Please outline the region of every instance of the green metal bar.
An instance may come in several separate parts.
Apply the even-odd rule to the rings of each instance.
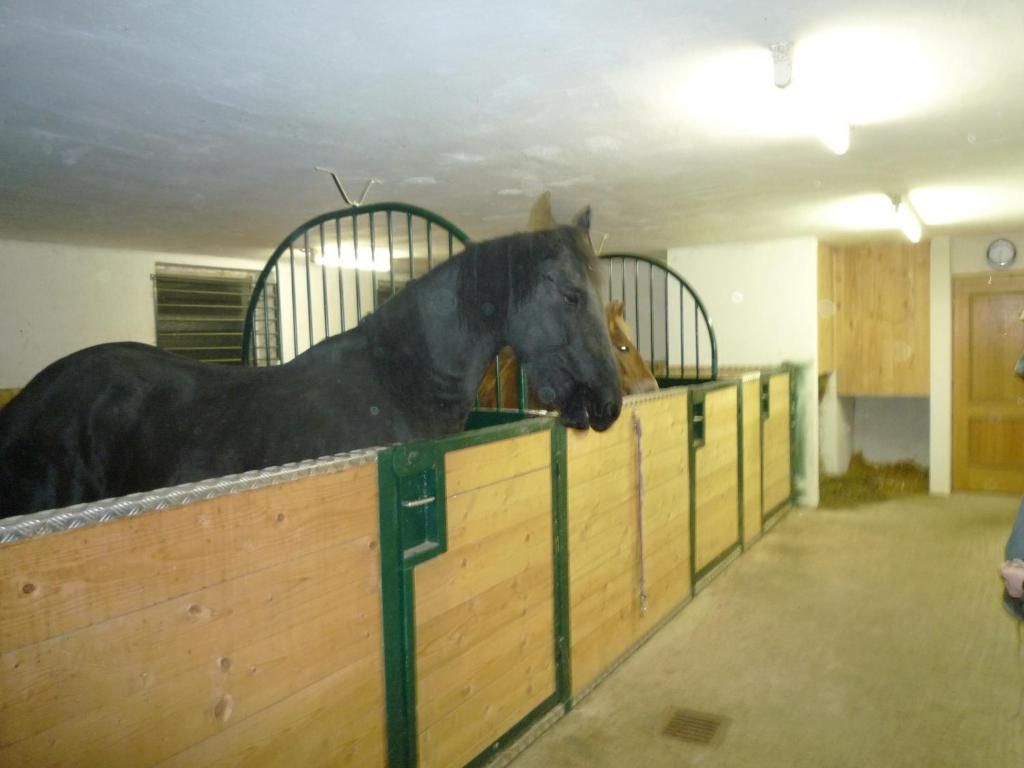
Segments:
[[[689,469],[688,473],[689,495],[689,534],[691,595],[696,595],[697,570],[696,565],[696,540],[697,536],[696,521],[696,454],[697,446],[692,434],[694,399],[692,390],[687,390],[686,401],[686,406],[688,430],[688,463]]]
[[[265,358],[268,366],[271,360],[270,349],[270,339],[271,335],[270,331],[269,308],[270,303],[268,298],[267,284],[264,284],[264,291],[261,295],[264,319],[264,331],[263,335]],[[256,356],[255,349],[254,350],[254,356]],[[254,360],[254,363],[259,361]]]
[[[325,334],[325,338],[330,336],[329,310],[329,306],[327,282],[327,269],[321,264],[320,270],[321,274]],[[325,257],[325,240],[324,225],[322,221],[318,226],[320,243],[320,250],[321,258]]]
[[[554,510],[555,618],[556,637],[555,642],[556,676],[556,688],[558,700],[571,708],[572,688],[569,551],[568,508],[568,454],[566,428],[554,422],[551,428],[552,488]]]
[[[528,385],[526,365],[521,363],[518,366],[518,405],[520,412],[526,412],[528,405]]]
[[[412,768],[415,756],[409,754],[409,745],[416,740],[413,725],[409,722],[406,701],[409,684],[406,667],[403,660],[408,653],[405,632],[406,591],[409,586],[402,564],[399,529],[397,477],[394,472],[394,449],[381,451],[378,457],[378,476],[381,588],[386,716],[387,760],[389,768]]]
[[[280,304],[278,300],[277,308],[275,314],[275,320],[277,327],[277,354],[279,363],[283,360],[283,322],[280,311]],[[280,277],[280,271],[278,262],[276,260],[273,266],[277,298],[279,299]],[[243,349],[245,344],[249,339],[249,335],[243,332]],[[249,323],[249,316],[247,312],[246,322]],[[254,296],[258,295],[254,290]],[[243,360],[247,359],[243,354]]]
[[[432,225],[429,219],[426,223],[427,259],[427,268],[429,272],[432,268],[433,265],[432,248],[431,227]]]
[[[311,265],[308,233],[308,229],[303,235],[303,244],[305,271],[305,278],[307,293],[307,312],[308,342],[310,346],[314,343],[314,336],[312,311]],[[296,349],[295,356],[298,356],[300,350]]]
[[[344,271],[339,268],[337,272],[338,278],[339,300],[339,328],[343,333],[347,328],[347,324],[345,310],[345,296]],[[341,248],[340,217],[334,220],[335,226],[336,244],[337,258],[340,266],[341,260]]]
[[[356,319],[357,325],[362,317],[361,284],[360,274],[358,268],[358,228],[357,226],[358,216],[352,216],[351,220],[354,260],[357,267],[353,270],[355,281]]]
[[[410,213],[406,213],[406,229],[409,260],[409,276],[410,280],[415,279],[415,274],[414,259],[415,261],[413,239],[412,216]]]
[[[394,240],[392,214],[389,210],[386,214],[387,237],[388,243],[388,269],[390,285],[390,290],[392,295],[397,292],[394,270]]]
[[[379,304],[378,299],[378,282],[376,266],[376,243],[375,216],[369,213],[369,226],[370,246],[372,263],[374,268],[371,274],[372,296],[371,306],[373,311],[377,309]]]
[[[294,248],[291,242],[288,246],[290,262],[291,276],[290,285],[291,283],[292,305],[291,303],[293,321],[292,325],[293,329],[293,357],[298,354],[297,315],[297,304],[295,280]]]
[[[743,382],[741,378],[737,383],[737,444],[738,448],[737,457],[738,504],[739,540],[745,548],[745,447],[743,413],[744,409],[743,392]]]

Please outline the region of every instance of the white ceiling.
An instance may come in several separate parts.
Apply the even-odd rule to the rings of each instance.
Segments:
[[[523,227],[531,197],[548,188],[562,217],[588,202],[594,205],[596,230],[609,234],[606,249],[654,252],[682,244],[806,235],[845,240],[892,235],[891,223],[867,195],[909,193],[926,221],[925,235],[1017,231],[1024,222],[1024,4],[1023,0],[767,1],[755,0],[432,2],[310,2],[155,0],[16,0],[0,5],[0,237],[206,253],[268,253],[287,232],[316,213],[343,206],[328,176],[313,171],[316,165],[334,168],[356,194],[369,177],[379,178],[367,201],[397,200],[429,206],[478,239]],[[851,150],[837,157],[815,137],[814,116],[853,124]],[[773,87],[770,43],[795,40],[793,84],[785,91]]]

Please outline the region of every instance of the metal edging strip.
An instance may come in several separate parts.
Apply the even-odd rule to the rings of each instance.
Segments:
[[[11,517],[0,522],[0,544],[27,538],[80,528],[124,517],[130,517],[196,502],[258,489],[306,477],[333,473],[377,460],[382,449],[372,448],[271,467],[108,499]]]

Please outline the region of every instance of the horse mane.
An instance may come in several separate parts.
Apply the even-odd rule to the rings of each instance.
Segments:
[[[463,253],[455,257],[448,263],[458,269],[457,296],[463,321],[482,329],[495,330],[500,326],[511,307],[526,298],[536,287],[540,278],[540,265],[544,260],[556,258],[564,249],[584,255],[583,267],[595,290],[600,291],[600,277],[602,266],[583,232],[576,227],[567,225],[544,231],[516,233],[479,244],[470,244]]]

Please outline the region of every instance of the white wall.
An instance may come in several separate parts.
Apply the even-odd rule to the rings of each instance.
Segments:
[[[951,242],[949,237],[933,238],[930,247],[930,336],[929,445],[929,491],[933,494],[947,495],[951,492],[952,392],[952,306],[951,273]]]
[[[155,263],[202,265],[226,268],[260,269],[266,261],[260,258],[245,259],[10,241],[0,241],[0,265],[3,275],[0,285],[0,388],[22,387],[45,366],[61,357],[86,346],[111,341],[155,342],[155,326],[152,276]]]
[[[798,421],[804,430],[796,439],[802,451],[803,475],[794,479],[801,504],[815,506],[818,501],[819,444],[817,382],[817,311],[817,242],[815,238],[793,238],[782,240],[671,248],[668,252],[669,264],[687,279],[700,295],[713,322],[717,338],[720,366],[768,366],[791,362],[807,365],[808,370],[798,393],[799,408]]]
[[[826,377],[825,390],[819,404],[820,445],[819,449],[821,464],[819,473],[829,475],[840,475],[846,472],[854,449],[853,438],[855,398],[839,397],[837,389],[838,379],[836,373],[832,372]]]
[[[997,238],[1005,238],[1011,240],[1016,246],[1018,250],[1017,260],[1008,272],[1024,272],[1024,231],[997,233],[966,237],[959,237],[949,238],[950,246],[950,268],[952,274],[986,273],[995,271],[988,264],[986,260],[986,251],[990,243]]]
[[[853,418],[853,451],[862,453],[865,459],[872,463],[889,463],[910,460],[924,467],[929,467],[929,397],[858,397],[841,399],[851,403]]]

